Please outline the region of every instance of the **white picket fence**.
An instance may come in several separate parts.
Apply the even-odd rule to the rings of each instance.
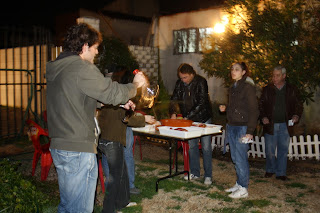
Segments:
[[[303,136],[294,136],[290,138],[290,142],[289,146],[288,157],[291,160],[295,159],[298,160],[300,159],[305,160],[306,158],[320,160],[320,143],[318,135],[314,135],[313,138],[309,135],[305,137]],[[254,157],[261,157],[265,158],[265,141],[264,137],[255,136],[254,142],[250,144],[250,148],[248,152],[248,156]],[[221,135],[213,136],[212,139],[212,149],[217,148],[222,150],[224,149],[225,131],[223,131]],[[227,146],[225,151],[229,151],[229,146]]]

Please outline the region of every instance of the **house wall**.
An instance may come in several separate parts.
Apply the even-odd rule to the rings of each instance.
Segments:
[[[222,12],[220,8],[213,8],[211,9],[181,13],[173,15],[163,16],[159,17],[159,19],[154,22],[152,27],[155,38],[154,39],[154,45],[159,48],[160,70],[164,84],[170,94],[172,93],[177,79],[177,69],[181,63],[190,63],[198,73],[206,78],[208,82],[209,94],[212,101],[226,102],[226,90],[223,84],[223,80],[212,77],[209,78],[199,66],[199,63],[202,58],[202,54],[194,53],[183,54],[177,55],[173,55],[173,30],[178,30],[186,28],[202,28],[213,27],[216,23],[221,21]]]

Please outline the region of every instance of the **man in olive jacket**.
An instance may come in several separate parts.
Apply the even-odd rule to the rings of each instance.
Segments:
[[[276,174],[276,178],[282,180],[287,180],[286,170],[287,168],[287,157],[290,137],[293,133],[293,125],[298,122],[303,110],[303,104],[300,98],[299,93],[296,87],[286,82],[286,70],[283,66],[278,66],[273,69],[272,83],[263,88],[263,91],[259,102],[260,116],[262,120],[264,132],[265,140],[266,164],[266,170],[265,177],[269,178]],[[277,147],[277,159],[275,156],[275,150]]]
[[[71,27],[68,31],[63,46],[63,51],[56,60],[48,63],[46,69],[47,91],[47,105],[48,125],[49,135],[51,139],[50,151],[58,174],[58,178],[60,195],[60,203],[58,207],[58,212],[92,212],[93,210],[97,177],[98,175],[96,155],[97,151],[97,126],[95,123],[95,113],[97,106],[97,101],[107,104],[117,105],[125,103],[131,98],[135,96],[137,87],[141,86],[143,78],[141,74],[133,80],[134,84],[121,85],[106,78],[102,74],[93,63],[94,58],[98,52],[97,48],[101,42],[101,34],[86,24],[79,24]]]

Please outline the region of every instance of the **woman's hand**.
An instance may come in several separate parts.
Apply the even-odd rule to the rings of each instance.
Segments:
[[[155,120],[154,116],[149,115],[145,115],[145,122],[149,124],[153,124],[156,123],[156,118]]]

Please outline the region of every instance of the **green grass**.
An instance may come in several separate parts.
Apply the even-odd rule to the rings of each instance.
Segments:
[[[243,200],[242,202],[242,206],[246,208],[250,208],[255,207],[262,208],[272,204],[271,201],[263,199],[256,199],[254,200]]]
[[[295,183],[286,184],[286,187],[291,188],[295,188],[306,189],[307,187],[308,186],[302,183],[293,182]]]
[[[215,193],[211,193],[207,194],[208,197],[212,199],[217,199],[222,200],[226,202],[232,202],[232,198],[228,197],[228,196],[227,194],[223,194],[218,192],[213,192]]]

